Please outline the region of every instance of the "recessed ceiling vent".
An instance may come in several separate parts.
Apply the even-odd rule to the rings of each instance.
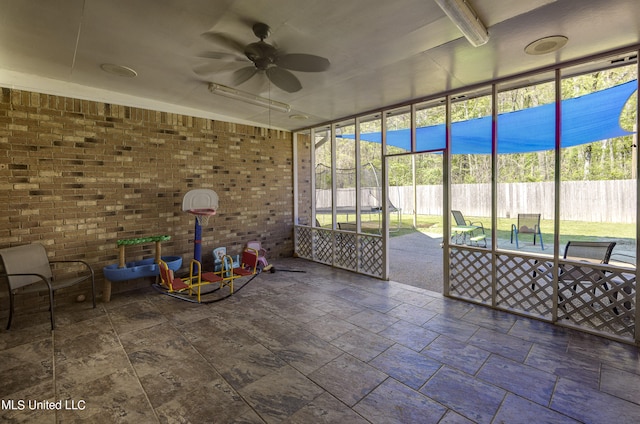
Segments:
[[[105,63],[100,66],[102,70],[113,75],[124,77],[133,78],[137,76],[137,72],[130,68],[120,65]]]
[[[563,47],[568,41],[568,37],[557,35],[542,38],[535,41],[526,46],[524,50],[527,54],[532,55],[541,55],[551,53],[556,51]]]

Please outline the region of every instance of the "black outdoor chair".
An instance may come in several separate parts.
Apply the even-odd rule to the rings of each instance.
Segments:
[[[608,264],[614,247],[617,242],[581,241],[568,241],[564,250],[563,259],[582,262],[588,262],[594,264]],[[578,277],[576,272],[572,273],[567,271],[568,266],[561,265],[559,271],[559,280],[566,283],[567,281],[576,280]],[[543,274],[544,270],[540,269],[534,272],[534,278],[538,273]],[[532,289],[535,289],[535,283],[532,283]],[[534,263],[538,263],[537,259]]]
[[[614,247],[617,242],[597,241],[570,241],[566,244],[563,259],[590,264],[608,264]],[[577,291],[578,283],[587,281],[593,284],[593,294],[603,278],[602,274],[589,269],[588,265],[583,266],[568,264],[564,264],[560,266],[558,280],[559,278],[558,297],[561,304],[564,300],[560,293],[563,288],[572,286],[573,292]],[[608,291],[609,288],[606,281],[601,283],[603,288]],[[618,313],[616,308],[614,308],[614,313]]]

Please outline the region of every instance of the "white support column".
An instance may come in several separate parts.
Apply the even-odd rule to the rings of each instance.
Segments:
[[[640,292],[638,282],[639,273],[636,259],[635,292],[635,341],[637,345],[640,345],[640,332],[638,328],[638,323],[640,323]],[[633,136],[635,142],[632,148],[635,154],[633,156],[635,160],[632,166],[636,171],[634,178],[636,181],[636,199],[640,198],[640,186],[637,175],[638,166],[640,163],[640,159],[637,153],[638,146],[637,143],[637,136]],[[640,257],[640,245],[637,243],[640,238],[640,228],[638,224],[640,221],[640,209],[638,206],[638,201],[636,201],[636,258]],[[638,101],[638,91],[636,91],[636,119],[635,128],[640,128],[640,105]],[[638,61],[636,65],[637,69],[635,74],[640,75],[640,61]],[[636,55],[640,54],[639,50]],[[637,79],[635,84],[638,84]]]
[[[315,168],[316,170],[315,142],[315,138],[316,134],[315,129],[311,129],[310,134],[310,159],[311,177],[310,179],[311,191],[310,195],[311,199],[311,216],[312,222],[309,224],[313,227],[315,227],[316,217],[316,175]]]
[[[298,139],[298,135],[295,131],[292,135],[293,166],[293,203],[294,201],[293,210],[294,224],[297,225],[299,224],[299,190],[298,159],[298,148],[297,143]],[[294,246],[294,252],[295,250],[295,244]]]
[[[491,253],[491,280],[492,306],[497,306],[497,255],[495,254],[497,246],[497,225],[498,227],[497,210],[497,180],[498,158],[498,92],[496,84],[493,84],[492,89],[492,145],[491,168]]]
[[[445,124],[446,128],[445,135],[446,139],[445,146],[443,166],[443,242],[443,293],[446,297],[450,295],[450,247],[451,227],[450,223],[451,209],[451,96],[447,94],[445,106]]]
[[[316,136],[315,129],[311,129],[310,134],[310,170],[311,174],[310,177],[310,191],[311,213],[311,220],[310,227],[316,227],[316,175],[315,168],[316,164],[315,147],[315,138]],[[317,257],[316,249],[317,251],[316,237],[311,237],[311,256],[315,261]],[[312,230],[312,236],[313,232],[318,230]]]
[[[553,286],[553,292],[552,297],[553,301],[552,314],[552,321],[557,322],[558,294],[558,280],[559,258],[558,252],[559,247],[561,207],[560,203],[561,183],[561,150],[562,146],[561,139],[562,102],[561,75],[560,70],[556,68],[555,75],[555,148],[554,203],[554,265],[552,270]]]
[[[361,186],[362,166],[361,162],[360,141],[360,118],[356,118],[355,121],[355,164],[356,168],[355,181],[355,197],[356,225],[356,229],[357,233],[361,233]]]
[[[411,139],[412,153],[411,157],[412,163],[412,189],[413,211],[413,228],[416,229],[417,227],[417,205],[418,203],[416,185],[417,187],[417,183],[416,154],[417,147],[416,125],[417,127],[416,118],[416,105],[412,103],[411,108]]]
[[[336,170],[336,140],[335,142],[336,134],[336,127],[335,123],[332,123],[330,129],[331,165],[331,199],[332,207],[331,205],[332,221],[332,229],[335,231],[337,228],[337,222],[336,224],[337,216],[337,195]]]
[[[382,193],[381,205],[382,209],[381,213],[382,219],[382,225],[381,232],[383,239],[383,267],[382,278],[387,281],[389,277],[389,251],[388,247],[389,241],[389,225],[388,221],[389,201],[389,184],[388,167],[387,163],[388,159],[386,155],[387,132],[386,116],[384,110],[381,114],[381,142],[382,174],[381,195]]]

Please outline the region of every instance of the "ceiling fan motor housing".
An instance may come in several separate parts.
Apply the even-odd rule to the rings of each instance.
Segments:
[[[247,45],[244,52],[247,58],[253,62],[258,69],[265,70],[276,61],[277,55],[277,50],[271,45],[263,41],[259,41]]]

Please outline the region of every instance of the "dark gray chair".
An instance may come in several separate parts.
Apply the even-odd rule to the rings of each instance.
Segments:
[[[10,248],[0,249],[0,255],[5,273],[0,275],[6,277],[9,288],[10,310],[7,329],[11,326],[14,311],[15,295],[34,293],[45,291],[49,291],[51,329],[55,329],[54,304],[54,294],[57,290],[69,287],[90,280],[92,293],[93,307],[96,308],[95,287],[95,278],[93,269],[87,262],[79,260],[73,261],[50,261],[44,246],[38,243],[34,243]],[[68,278],[55,278],[52,267],[53,263],[64,263],[80,265],[81,271]]]
[[[565,249],[563,258],[565,259],[581,261],[588,260],[594,263],[608,264],[612,253],[612,251],[616,244],[616,242],[599,241],[568,241]]]
[[[614,247],[617,242],[599,241],[568,241],[564,251],[563,259],[573,261],[594,264],[608,264]],[[577,291],[578,282],[585,281],[585,272],[584,267],[574,265],[564,264],[559,268],[559,299],[562,303],[564,299],[560,293],[563,288],[573,286],[573,292]],[[594,286],[593,291],[595,294],[595,288],[604,276],[598,273],[593,273],[586,281],[591,281]],[[609,288],[606,282],[602,282],[602,287],[608,292]],[[613,310],[617,315],[617,307]]]

